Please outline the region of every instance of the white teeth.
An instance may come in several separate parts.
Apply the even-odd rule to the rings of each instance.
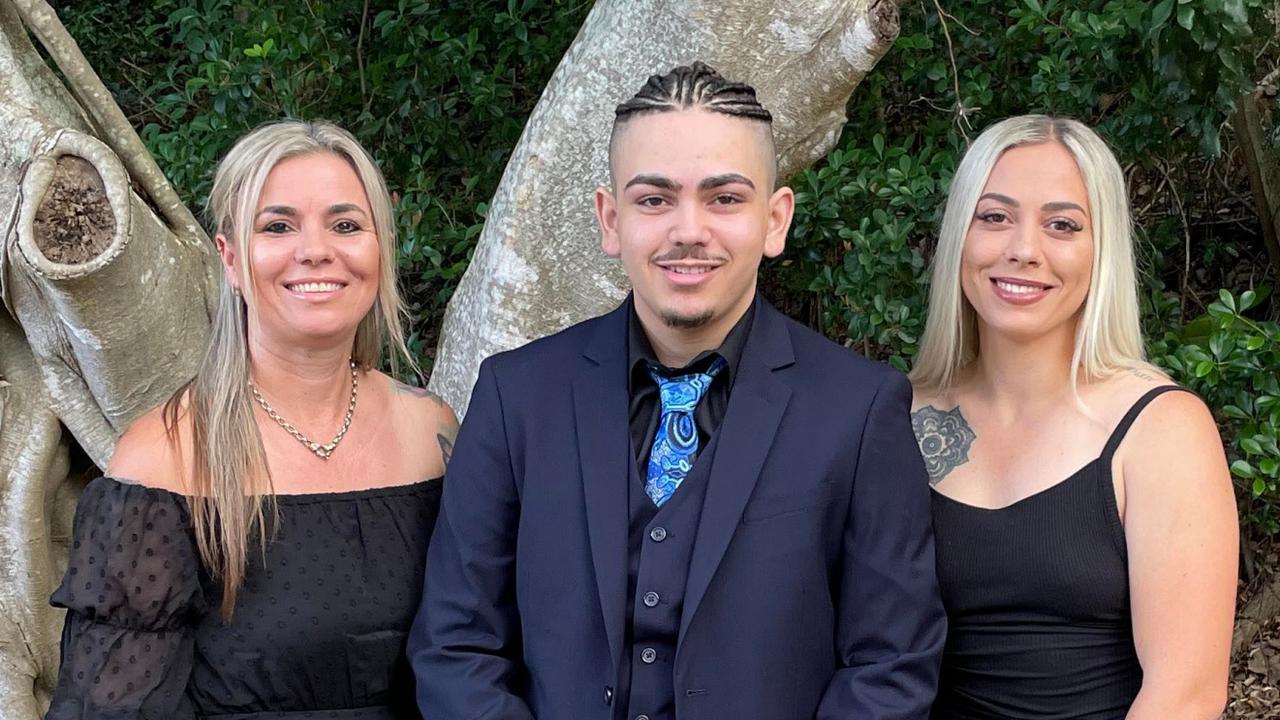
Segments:
[[[306,293],[329,292],[339,290],[342,286],[337,283],[311,282],[313,283],[301,283],[288,286],[291,291]]]
[[[1041,291],[1045,288],[1039,286],[1035,286],[1016,284],[1003,281],[997,280],[996,285],[1001,289],[1006,292],[1017,294],[1030,294]]]
[[[703,274],[710,271],[711,267],[697,266],[670,266],[669,269],[678,274]]]

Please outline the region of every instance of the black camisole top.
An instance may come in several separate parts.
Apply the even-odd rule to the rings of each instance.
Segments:
[[[1024,719],[1122,720],[1139,691],[1143,675],[1134,646],[1130,610],[1126,542],[1114,490],[1111,468],[1113,455],[1139,413],[1159,394],[1183,388],[1164,386],[1150,390],[1137,401],[1115,429],[1099,457],[1056,485],[1000,509],[985,509],[965,504],[934,491],[932,503],[939,581],[949,625],[938,695],[931,715],[935,720]]]

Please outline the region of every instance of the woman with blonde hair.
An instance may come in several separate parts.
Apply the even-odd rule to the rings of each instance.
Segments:
[[[1158,719],[1218,717],[1225,703],[1236,577],[1237,523],[1231,483],[1216,426],[1205,405],[1144,360],[1128,205],[1123,173],[1103,140],[1076,121],[1032,115],[1008,119],[983,131],[963,158],[950,188],[933,269],[929,316],[914,371],[913,425],[931,477],[939,580],[950,626],[934,718],[1039,718]]]
[[[122,435],[106,476],[89,484],[78,506],[69,569],[51,601],[67,610],[58,683],[48,718],[58,719],[319,717],[373,719],[418,717],[402,648],[421,593],[425,549],[438,511],[440,480],[448,457],[457,424],[451,409],[435,396],[396,381],[374,369],[385,351],[408,362],[395,273],[395,227],[385,182],[369,156],[351,135],[332,124],[289,121],[263,126],[239,140],[219,165],[209,202],[225,274],[209,348],[198,373],[165,404],[141,417]]]

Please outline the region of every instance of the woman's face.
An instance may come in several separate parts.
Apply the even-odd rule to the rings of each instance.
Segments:
[[[1094,240],[1087,192],[1077,164],[1065,147],[1055,142],[1009,148],[997,161],[979,200],[966,237],[961,264],[962,290],[977,314],[980,332],[1001,334],[1017,340],[1027,340],[1057,332],[1074,334],[1076,321],[1088,293],[1092,269]]]
[[[282,160],[269,172],[253,218],[248,251],[255,303],[249,317],[251,338],[285,347],[322,348],[338,343],[350,343],[357,327],[373,305],[378,294],[380,249],[369,200],[355,171],[347,161],[331,153],[319,152]],[[240,280],[233,245],[220,236],[218,243],[232,283]]]

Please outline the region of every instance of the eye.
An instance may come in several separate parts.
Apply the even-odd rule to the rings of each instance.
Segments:
[[[288,232],[290,229],[287,223],[281,220],[277,220],[268,223],[262,228],[261,232],[272,234],[282,234]]]
[[[998,224],[1003,223],[1009,220],[1009,216],[1004,212],[1000,210],[989,210],[987,211],[978,213],[977,218],[981,221],[993,224]]]
[[[739,196],[728,193],[722,193],[714,197],[713,204],[727,206],[737,204],[743,202]]]
[[[358,232],[362,229],[360,225],[351,220],[344,219],[337,222],[333,227],[335,231],[341,234],[350,234]]]
[[[644,207],[655,208],[667,203],[664,197],[656,195],[641,196],[636,203]]]
[[[1075,233],[1079,232],[1083,229],[1081,225],[1073,220],[1068,218],[1054,218],[1048,222],[1049,228],[1055,232],[1062,233]]]

